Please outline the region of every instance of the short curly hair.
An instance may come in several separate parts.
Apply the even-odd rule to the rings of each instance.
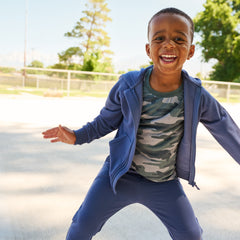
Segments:
[[[146,36],[149,36],[150,29],[150,25],[153,19],[158,16],[162,14],[172,14],[172,15],[174,14],[182,16],[186,18],[189,22],[191,26],[191,41],[193,41],[194,33],[194,25],[193,21],[189,15],[188,15],[184,12],[176,8],[172,8],[172,7],[170,8],[166,8],[159,11],[155,14],[152,17],[148,23],[148,28],[147,33],[148,35]]]

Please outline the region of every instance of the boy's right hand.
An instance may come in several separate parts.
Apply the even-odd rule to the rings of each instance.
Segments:
[[[53,143],[57,142],[61,142],[69,144],[75,144],[76,140],[76,137],[73,131],[74,130],[69,129],[69,128],[59,125],[59,127],[54,128],[47,130],[46,131],[42,133],[44,138],[48,139],[52,139],[51,142]]]

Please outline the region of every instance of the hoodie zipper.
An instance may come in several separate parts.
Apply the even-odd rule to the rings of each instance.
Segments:
[[[193,113],[192,128],[192,132],[191,149],[190,167],[190,171],[189,182],[194,188],[194,186],[199,190],[200,190],[196,183],[194,182],[195,174],[195,163],[194,159],[195,159],[194,155],[196,154],[196,137],[198,121],[198,115],[200,100],[201,89],[199,86],[196,90],[196,95],[193,108]]]

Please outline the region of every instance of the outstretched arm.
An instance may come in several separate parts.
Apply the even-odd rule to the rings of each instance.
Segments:
[[[61,142],[69,144],[75,144],[76,140],[76,137],[74,131],[66,127],[59,125],[59,126],[45,131],[45,132],[42,133],[44,138],[47,139],[52,139],[51,142],[53,143],[57,142]]]
[[[213,136],[226,151],[240,164],[240,129],[234,121],[229,114],[220,104],[217,100],[212,97],[205,89],[205,93],[202,98],[201,104],[200,120]]]

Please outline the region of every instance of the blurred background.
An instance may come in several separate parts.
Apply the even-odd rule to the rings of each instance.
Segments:
[[[111,1],[103,0],[99,1],[89,0],[82,1],[70,0],[50,1],[15,0],[1,3],[0,27],[2,31],[0,50],[0,93],[4,94],[25,92],[29,92],[40,95],[75,96],[94,94],[105,96],[122,73],[132,70],[138,70],[151,64],[145,52],[145,45],[148,41],[147,36],[147,24],[152,15],[164,7],[175,7],[185,11],[195,22],[195,34],[193,43],[196,47],[195,56],[183,66],[191,75],[210,82],[204,82],[204,86],[216,97],[223,101],[239,101],[240,63],[239,59],[240,41],[240,32],[239,1],[212,1],[200,0],[196,1],[186,0],[180,2],[176,0],[163,1],[151,0],[147,2],[128,1],[124,0],[120,2],[115,0]]]
[[[112,0],[59,0],[43,1],[23,0],[1,1],[0,27],[1,31],[0,50],[0,213],[0,240],[59,240],[64,239],[73,215],[81,203],[88,189],[108,154],[108,142],[113,138],[114,132],[92,143],[79,146],[70,146],[59,143],[52,144],[42,139],[41,132],[48,128],[63,124],[75,130],[95,117],[103,106],[109,91],[122,73],[132,70],[138,70],[151,64],[145,52],[145,45],[147,41],[147,24],[152,15],[164,7],[175,7],[181,9],[194,19],[195,27],[194,43],[196,47],[195,56],[183,66],[189,74],[202,80],[203,85],[229,112],[240,127],[240,0],[199,0],[195,1],[189,0],[180,1],[176,0],[161,1],[157,0],[140,1]],[[240,179],[239,165],[224,151],[201,124],[198,129],[197,174],[197,183],[201,190],[199,191],[183,182],[184,187],[204,231],[204,240],[238,240],[240,232],[240,188],[238,183]],[[147,209],[140,205],[136,204],[121,211],[111,219],[94,239],[98,240],[143,239],[170,239],[166,230],[155,216]]]

